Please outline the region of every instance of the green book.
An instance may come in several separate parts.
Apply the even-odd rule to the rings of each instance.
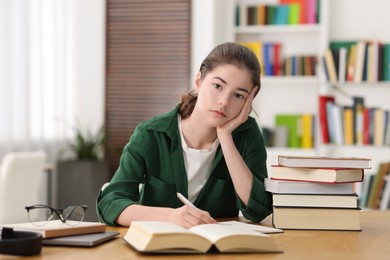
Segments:
[[[288,20],[288,24],[293,25],[299,24],[300,10],[300,5],[294,3],[289,5]]]
[[[267,19],[266,24],[269,25],[274,25],[275,23],[276,7],[277,6],[269,5],[266,7],[266,10],[267,14],[266,19]]]
[[[390,44],[384,44],[383,55],[384,55],[383,60],[383,80],[386,81],[390,81]]]
[[[288,147],[293,148],[300,148],[301,146],[301,115],[299,114],[277,114],[275,117],[275,126],[278,127],[284,126],[287,127],[288,131]]]
[[[343,47],[348,48],[346,49],[350,49],[351,46],[355,44],[356,44],[357,41],[331,41],[329,44],[329,48],[332,49],[339,49]]]

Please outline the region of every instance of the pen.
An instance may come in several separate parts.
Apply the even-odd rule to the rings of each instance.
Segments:
[[[197,207],[191,203],[188,199],[181,194],[182,193],[177,192],[177,196],[180,201],[184,204],[192,207],[197,209]]]

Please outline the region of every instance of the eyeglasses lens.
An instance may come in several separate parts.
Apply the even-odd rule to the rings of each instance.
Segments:
[[[51,209],[43,207],[38,207],[40,208],[33,208],[28,211],[28,217],[31,223],[34,223],[35,225],[42,226],[46,224],[51,219],[52,213]]]
[[[73,224],[77,224],[84,219],[84,209],[80,206],[69,206],[64,209],[62,214],[67,223],[71,225]]]

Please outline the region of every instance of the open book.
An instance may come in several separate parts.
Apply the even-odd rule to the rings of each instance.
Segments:
[[[96,222],[87,222],[73,223],[73,225],[69,225],[70,223],[64,223],[59,220],[51,220],[46,225],[42,226],[37,226],[30,223],[5,224],[3,226],[12,228],[16,231],[27,231],[36,232],[41,234],[43,238],[48,238],[64,236],[83,234],[88,234],[92,233],[105,232],[106,230],[106,225],[102,223]],[[71,220],[67,222],[72,222]]]
[[[167,222],[151,221],[133,221],[126,234],[123,238],[126,242],[138,251],[146,253],[205,253],[215,249],[220,252],[224,253],[231,252],[281,252],[274,240],[272,236],[237,226],[218,224],[205,224],[196,226],[189,229]]]

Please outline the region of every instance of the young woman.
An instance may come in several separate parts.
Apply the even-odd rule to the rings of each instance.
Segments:
[[[188,228],[199,224],[216,222],[215,218],[236,217],[240,211],[251,221],[258,222],[271,213],[272,198],[265,190],[263,180],[267,177],[266,160],[266,152],[262,136],[255,119],[249,116],[252,109],[252,101],[260,88],[260,68],[257,58],[249,49],[234,43],[224,43],[215,47],[204,60],[194,82],[194,91],[182,97],[182,102],[170,112],[143,122],[137,127],[123,151],[119,167],[109,184],[98,196],[97,209],[100,219],[107,224],[129,226],[133,220],[155,220],[171,222]],[[177,192],[183,193],[197,208],[183,204],[177,197]]]

